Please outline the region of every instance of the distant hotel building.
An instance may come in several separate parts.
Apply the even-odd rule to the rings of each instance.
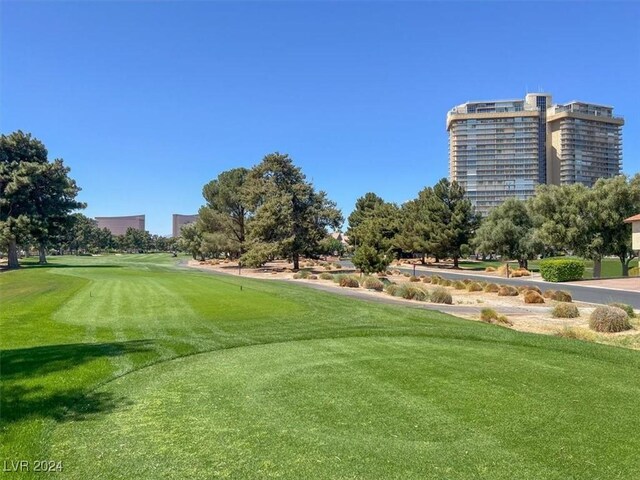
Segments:
[[[172,231],[172,236],[176,237],[180,236],[181,228],[185,225],[196,222],[198,219],[198,215],[189,215],[173,214]]]
[[[114,235],[124,235],[129,227],[131,228],[143,231],[145,230],[145,215],[136,215],[132,216],[108,217],[95,217],[99,228],[107,228]]]
[[[613,116],[612,107],[576,102],[552,106],[550,94],[529,94],[523,99],[470,102],[455,107],[447,114],[447,129],[449,133],[449,158],[450,178],[457,181],[466,189],[468,197],[479,212],[485,214],[508,198],[527,199],[534,195],[536,186],[540,184],[561,184],[582,183],[591,187],[598,178],[608,178],[621,173],[621,127],[624,123],[622,118]]]

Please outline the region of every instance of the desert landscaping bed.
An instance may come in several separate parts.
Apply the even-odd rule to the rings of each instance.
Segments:
[[[439,281],[437,274],[414,277],[397,269],[398,263],[383,275],[372,275],[386,286],[391,284],[418,292],[425,291],[427,296],[418,295],[409,300],[393,294],[393,300],[411,305],[422,304],[435,306],[427,297],[436,289],[445,290],[451,295],[451,303],[437,303],[437,309],[470,320],[481,321],[482,312],[493,310],[503,321],[483,320],[512,328],[519,331],[552,335],[557,335],[637,349],[640,349],[640,323],[636,317],[630,320],[632,329],[616,333],[597,333],[589,329],[589,318],[598,305],[581,302],[570,302],[578,308],[579,316],[575,318],[556,318],[553,314],[554,307],[563,302],[550,298],[551,292],[546,290],[539,295],[529,294],[542,303],[525,303],[526,283],[515,293],[485,291],[488,282],[473,282],[473,274],[463,281]],[[204,262],[190,261],[189,266],[202,268],[223,273],[261,279],[274,279],[322,286],[338,293],[346,289],[358,291],[359,296],[376,298],[389,297],[391,292],[374,290],[363,285],[365,276],[351,269],[343,268],[337,261],[303,261],[299,272],[294,271],[291,263],[280,261],[271,262],[259,268],[238,268],[237,262],[212,260]],[[500,286],[500,278],[496,274],[495,286]],[[556,285],[550,285],[549,290],[556,290]],[[560,298],[564,296],[561,292],[554,298]],[[344,280],[337,283],[338,278]],[[571,301],[571,297],[565,299]]]

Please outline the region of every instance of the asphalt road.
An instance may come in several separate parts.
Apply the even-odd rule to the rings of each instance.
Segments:
[[[416,266],[416,274],[432,275],[436,274],[445,278],[452,279],[475,278],[501,284],[518,286],[523,284],[536,285],[543,291],[549,289],[564,290],[570,292],[574,300],[592,303],[607,304],[605,303],[616,302],[625,303],[631,305],[635,308],[640,309],[640,293],[600,287],[595,287],[572,284],[546,282],[542,280],[523,278],[506,278],[470,272],[441,269],[425,268],[420,266]],[[414,269],[407,267],[394,267],[403,272],[412,273]],[[353,268],[353,264],[349,261],[340,262],[346,267]]]

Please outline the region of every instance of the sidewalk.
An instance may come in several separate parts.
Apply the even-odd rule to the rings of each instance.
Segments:
[[[602,288],[625,291],[632,292],[638,292],[640,295],[640,277],[628,277],[626,278],[604,279],[585,280],[573,282],[568,282],[565,284],[597,288]]]

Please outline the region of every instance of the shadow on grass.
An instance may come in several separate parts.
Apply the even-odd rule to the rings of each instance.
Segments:
[[[119,356],[139,352],[150,351],[153,347],[153,342],[144,340],[135,341],[87,344],[69,344],[46,346],[0,351],[0,370],[2,381],[0,396],[0,424],[18,422],[28,418],[49,418],[58,421],[80,420],[92,415],[110,411],[125,403],[125,399],[118,399],[109,394],[74,388],[60,391],[52,380],[48,380],[46,385],[33,385],[39,377],[56,372],[73,375],[73,368],[98,358]],[[28,382],[28,386],[21,382]]]
[[[42,387],[10,386],[2,389],[0,425],[6,425],[32,418],[46,418],[61,422],[85,420],[96,415],[113,411],[117,408],[130,403],[124,398],[119,398],[109,393],[99,392],[88,392],[78,389],[49,393]]]
[[[133,353],[152,350],[153,342],[146,340],[136,340],[134,341],[99,343],[87,343],[51,345],[0,351],[0,370],[3,381],[12,380],[21,380],[58,371],[70,369],[97,358],[104,357],[113,357]]]
[[[48,268],[123,268],[123,265],[111,264],[70,264],[54,263],[40,264],[36,262],[20,262],[20,266],[25,269]]]

